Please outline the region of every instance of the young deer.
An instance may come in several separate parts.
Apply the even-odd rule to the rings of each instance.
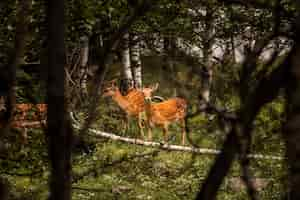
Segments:
[[[47,104],[40,104],[22,103],[18,103],[20,104],[15,104],[14,112],[12,121],[11,125],[13,128],[20,129],[21,133],[22,142],[23,144],[27,143],[27,127],[32,127],[38,125],[40,126],[41,123],[36,121],[40,121],[46,118]],[[0,111],[5,110],[6,110],[4,99],[3,97],[0,97]],[[29,120],[27,117],[29,112],[32,112],[31,118]],[[1,128],[3,126],[2,121],[0,124]]]
[[[15,111],[17,115],[19,115],[21,116],[17,118],[24,121],[28,115],[29,112],[32,111],[32,118],[33,120],[37,120],[42,119],[46,117],[47,105],[48,104],[37,104],[25,103],[15,104]]]
[[[129,125],[129,122],[132,117],[137,119],[138,121],[138,128],[139,126],[141,136],[144,138],[144,134],[142,120],[142,115],[145,110],[145,105],[144,92],[145,92],[151,96],[151,95],[157,88],[154,89],[154,87],[144,88],[140,90],[138,89],[133,89],[135,88],[130,89],[127,95],[122,95],[119,89],[116,85],[115,82],[112,82],[111,86],[106,87],[104,90],[103,97],[106,97],[111,96],[114,101],[118,104],[121,109],[125,111],[127,115],[126,118],[126,126],[125,128],[127,129]]]
[[[151,95],[147,91],[143,91],[145,96],[145,108],[147,119],[147,124],[149,140],[152,140],[152,132],[151,128],[156,125],[162,127],[164,136],[164,141],[167,142],[168,136],[168,126],[173,122],[178,122],[181,124],[182,130],[182,145],[185,145],[186,134],[185,127],[185,120],[187,109],[187,103],[185,99],[179,98],[171,98],[162,102],[156,103],[152,103],[151,100]],[[151,89],[154,90],[157,88],[157,84],[156,86]]]
[[[37,104],[25,103],[15,104],[15,113],[12,124],[12,127],[19,129],[21,129],[22,144],[26,144],[27,142],[27,137],[28,139],[27,132],[27,127],[33,127],[37,125],[39,126],[42,124],[38,122],[33,122],[36,121],[40,121],[46,118],[47,106],[47,104]],[[32,118],[30,119],[27,118],[29,114],[29,112],[32,112]]]

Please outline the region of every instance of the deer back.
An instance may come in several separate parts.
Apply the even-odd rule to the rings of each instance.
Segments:
[[[144,96],[143,92],[140,91],[135,89],[132,89],[125,97],[135,110],[135,111],[138,115],[139,112],[143,112],[145,108]]]
[[[174,98],[158,103],[151,103],[150,110],[150,117],[152,122],[159,124],[163,124],[169,122],[177,121],[184,118],[186,116],[187,104],[185,100],[181,98]]]
[[[25,120],[25,119],[30,111],[32,111],[33,119],[36,119],[38,115],[43,116],[44,116],[47,110],[47,104],[39,104],[23,103],[19,103],[21,104],[16,104],[15,107],[16,116],[15,117],[16,120]]]

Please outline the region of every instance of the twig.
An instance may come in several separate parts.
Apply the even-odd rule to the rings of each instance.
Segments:
[[[72,189],[76,190],[80,190],[90,192],[101,192],[106,191],[104,189],[100,188],[92,188],[82,187],[76,186],[72,186]]]

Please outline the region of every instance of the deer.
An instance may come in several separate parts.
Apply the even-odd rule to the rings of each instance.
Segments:
[[[40,126],[43,122],[41,120],[45,118],[47,109],[47,104],[41,104],[21,103],[16,103],[15,106],[14,113],[11,125],[13,128],[18,129],[21,131],[21,142],[22,144],[26,144],[28,139],[27,132],[27,128],[30,127]],[[32,111],[32,119],[28,121],[28,113]],[[5,110],[6,108],[2,109]],[[38,121],[33,121],[36,120]]]
[[[142,138],[144,138],[143,123],[143,114],[145,111],[145,107],[144,92],[150,95],[157,89],[157,86],[154,90],[154,87],[147,87],[139,89],[132,88],[128,91],[127,95],[122,95],[122,94],[120,90],[116,85],[117,84],[113,81],[112,81],[110,86],[109,86],[105,88],[102,96],[104,97],[108,97],[110,96],[126,114],[126,118],[125,129],[128,129],[129,125],[129,122],[131,118],[136,118],[138,122],[138,125]]]
[[[163,131],[164,138],[164,142],[167,143],[168,137],[168,128],[170,124],[174,122],[178,122],[181,124],[182,132],[182,137],[181,141],[182,145],[185,145],[186,133],[186,129],[185,119],[187,112],[187,103],[185,99],[176,97],[165,100],[161,102],[155,103],[151,101],[151,94],[147,91],[143,91],[145,98],[145,109],[147,121],[146,125],[148,129],[148,139],[152,142],[152,127],[157,126],[162,127]],[[159,84],[157,84],[149,90],[156,90]]]
[[[16,115],[20,114],[19,120],[25,120],[28,115],[29,112],[32,111],[33,111],[33,119],[36,120],[40,119],[45,118],[46,113],[47,109],[47,104],[38,104],[24,103],[20,103],[15,105],[15,112],[18,114]]]
[[[27,128],[29,127],[33,127],[40,126],[45,123],[41,120],[45,120],[47,111],[47,104],[40,104],[24,103],[20,103],[15,105],[15,109],[16,115],[15,115],[12,123],[12,127],[19,129],[21,129],[21,132],[22,144],[27,144],[28,137],[27,132]],[[28,119],[29,113],[30,112],[32,112],[32,117],[30,120]]]

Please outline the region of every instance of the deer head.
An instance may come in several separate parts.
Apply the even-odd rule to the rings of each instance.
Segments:
[[[104,97],[114,96],[117,91],[119,91],[119,88],[117,87],[116,80],[114,79],[108,83],[104,88],[102,94],[103,98]]]
[[[152,94],[152,93],[158,89],[159,84],[157,83],[153,85],[148,87],[142,88],[142,92],[144,93],[145,99],[146,100],[151,100]]]

